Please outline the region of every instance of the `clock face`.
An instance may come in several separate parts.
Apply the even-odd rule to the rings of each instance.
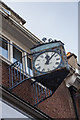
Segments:
[[[57,52],[53,51],[49,51],[42,53],[40,55],[39,54],[35,60],[34,65],[36,70],[40,72],[48,72],[54,70],[59,67],[59,66],[61,62],[61,57]]]

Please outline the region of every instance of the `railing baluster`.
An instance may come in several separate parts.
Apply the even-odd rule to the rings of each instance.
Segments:
[[[50,94],[51,96],[52,92],[50,89]]]
[[[24,81],[24,72],[23,61],[22,63],[22,69],[23,79]]]
[[[36,92],[37,104],[38,102],[38,96],[37,87],[37,83],[35,83],[36,88]]]
[[[38,85],[39,97],[40,100],[40,85]]]
[[[41,99],[43,99],[43,87],[41,87],[41,92],[42,94]]]
[[[46,89],[44,89],[45,95],[46,98]]]
[[[18,80],[18,76],[19,78],[18,73],[18,66],[17,69],[17,82]]]
[[[15,66],[14,69],[14,79],[16,82],[16,77]]]
[[[9,86],[11,89],[11,67],[9,67]]]
[[[20,65],[20,82],[21,80],[21,63]]]
[[[49,97],[49,89],[47,87],[47,93]]]
[[[21,80],[21,62],[20,64],[20,68],[19,66],[20,71],[19,75],[20,73],[20,75],[19,79],[20,77],[20,82]]]
[[[25,73],[27,72],[26,69],[26,56],[24,56],[24,61]]]
[[[35,82],[33,85],[33,92],[34,104],[36,104],[36,102],[35,97],[36,99],[35,94]]]
[[[12,81],[12,88],[13,86],[13,67],[11,67],[11,71]]]

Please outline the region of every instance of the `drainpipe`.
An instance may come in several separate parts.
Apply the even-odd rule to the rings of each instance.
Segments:
[[[69,90],[72,98],[73,103],[76,116],[76,120],[79,120],[79,117],[76,104],[75,97],[76,99],[76,93],[77,89],[75,87],[71,86],[70,88],[69,86]]]

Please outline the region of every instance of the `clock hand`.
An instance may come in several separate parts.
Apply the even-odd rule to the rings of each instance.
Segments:
[[[55,54],[56,53],[52,54],[52,56],[48,58],[45,64],[49,64],[49,62],[51,59]]]
[[[46,58],[47,62],[50,57],[48,54],[47,54],[45,58]]]

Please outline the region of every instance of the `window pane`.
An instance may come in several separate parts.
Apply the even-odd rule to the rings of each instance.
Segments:
[[[27,58],[28,70],[28,74],[32,76],[33,76],[32,67],[31,59],[29,57]]]
[[[18,49],[13,46],[13,62],[18,61],[20,61],[22,64],[22,51],[21,53]]]
[[[2,38],[0,38],[0,54],[7,58],[8,58],[8,44],[6,40]]]
[[[27,58],[28,66],[31,70],[32,69],[31,60],[29,57]]]

